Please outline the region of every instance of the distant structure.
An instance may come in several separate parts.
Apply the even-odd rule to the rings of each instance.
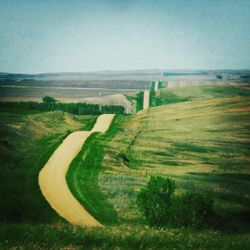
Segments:
[[[215,76],[217,77],[216,78],[220,80],[224,80],[239,79],[240,77],[240,75],[238,74],[219,74]]]
[[[160,79],[161,82],[164,77],[164,72],[161,72]]]
[[[99,97],[103,96],[102,95],[103,89],[101,89],[101,91],[99,93]]]
[[[241,75],[240,78],[245,79],[250,79],[250,75],[244,74],[246,75]]]

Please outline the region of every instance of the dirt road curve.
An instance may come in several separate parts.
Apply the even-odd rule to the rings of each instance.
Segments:
[[[143,105],[143,109],[148,109],[149,107],[149,97],[150,93],[149,90],[145,90],[144,93]]]
[[[50,205],[57,213],[68,221],[72,224],[87,227],[97,227],[102,226],[98,221],[87,212],[84,208],[75,198],[71,193],[67,185],[66,180],[66,174],[70,165],[70,164],[80,151],[83,145],[86,140],[92,133],[97,132],[106,132],[110,125],[114,116],[113,114],[106,114],[98,116],[96,123],[91,131],[79,131],[71,133],[62,143],[56,150],[51,157],[39,174],[39,185],[43,195],[46,199]]]
[[[157,91],[158,89],[158,85],[159,81],[155,81],[155,86],[154,91]]]

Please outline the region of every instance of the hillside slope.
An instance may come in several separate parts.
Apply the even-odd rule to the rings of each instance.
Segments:
[[[250,192],[250,160],[249,156],[250,144],[250,133],[249,129],[250,119],[250,89],[245,86],[202,86],[159,90],[157,94],[165,105],[151,108],[146,112],[139,112],[133,117],[128,117],[126,125],[122,126],[122,131],[116,135],[109,145],[105,161],[107,172],[100,177],[99,182],[101,187],[117,209],[121,219],[128,221],[132,220],[140,221],[140,216],[136,208],[135,199],[136,193],[148,180],[150,175],[159,175],[172,178],[177,182],[178,192],[182,192],[186,190],[207,193],[214,198],[216,209],[223,215],[231,218],[235,227],[249,227],[245,222],[249,216]]]

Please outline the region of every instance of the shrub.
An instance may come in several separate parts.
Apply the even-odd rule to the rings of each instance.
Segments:
[[[167,220],[170,216],[172,201],[172,197],[175,189],[175,185],[174,181],[160,177],[151,177],[151,178],[146,188],[143,188],[139,193],[137,199],[137,203],[140,210],[144,215],[151,226],[156,226],[158,227],[166,224]]]
[[[174,195],[175,187],[175,182],[168,178],[156,177],[152,177],[147,185],[147,186],[140,191],[137,197],[137,204],[140,210],[143,214],[150,225],[158,227],[164,226],[179,227],[199,227],[204,226],[208,224],[213,215],[213,200],[201,194],[187,192],[183,194],[179,195]]]
[[[151,87],[150,90],[153,91],[154,91],[155,87],[155,81],[152,81]]]
[[[165,87],[163,85],[163,83],[164,82],[160,81],[158,83],[158,89]]]
[[[44,103],[52,103],[56,102],[56,99],[50,96],[44,96],[42,99]]]
[[[196,227],[196,228],[208,225],[213,215],[213,200],[207,196],[199,194],[200,193],[192,193],[188,192],[181,195],[175,197],[175,199],[173,203],[172,211],[171,226],[180,227]]]

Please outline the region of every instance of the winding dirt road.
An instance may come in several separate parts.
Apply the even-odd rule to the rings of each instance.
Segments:
[[[86,227],[98,227],[103,226],[98,221],[87,212],[84,208],[75,198],[70,191],[67,184],[66,179],[66,174],[70,165],[70,164],[80,151],[83,145],[86,140],[92,133],[97,132],[106,132],[109,128],[114,116],[113,114],[104,114],[99,116],[92,130],[90,131],[79,131],[71,133],[62,143],[56,150],[50,158],[42,170],[40,171],[38,180],[41,191],[43,195],[50,205],[57,213],[68,221],[72,224],[81,226]]]
[[[143,110],[150,108],[149,107],[149,101],[150,91],[149,90],[145,90],[144,93],[143,106]]]
[[[155,81],[155,84],[154,91],[157,91],[158,89],[159,81]]]

